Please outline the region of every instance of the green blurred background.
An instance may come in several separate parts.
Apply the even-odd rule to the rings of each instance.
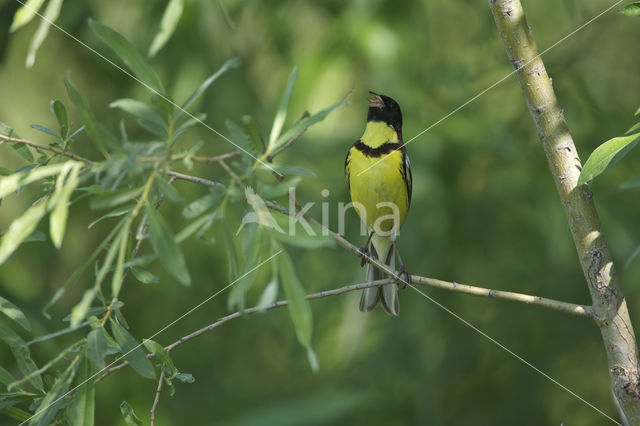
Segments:
[[[299,200],[319,202],[310,213],[320,218],[320,190],[329,188],[331,206],[348,199],[343,173],[344,153],[364,129],[368,89],[395,97],[404,111],[406,141],[512,71],[485,1],[188,1],[174,36],[152,61],[173,98],[180,101],[229,57],[240,57],[242,65],[221,77],[199,103],[209,125],[225,133],[225,120],[238,121],[244,113],[255,116],[266,137],[289,74],[296,64],[300,70],[290,107],[290,118],[326,107],[354,89],[349,106],[337,110],[285,152],[280,160],[310,168],[318,177],[305,179],[298,191]],[[176,396],[161,395],[157,425],[201,424],[274,425],[325,424],[380,425],[554,424],[603,425],[608,420],[419,294],[407,288],[401,295],[402,316],[392,319],[380,309],[366,315],[357,312],[359,293],[313,301],[314,345],[320,359],[320,372],[312,372],[284,308],[237,320],[176,349],[171,355],[180,370],[195,375],[195,384],[177,384]],[[541,148],[515,78],[511,77],[408,145],[415,184],[412,207],[398,242],[406,265],[415,274],[587,304],[590,300],[561,206]],[[597,145],[628,130],[640,101],[640,20],[610,12],[550,51],[543,58],[583,161]],[[85,94],[97,118],[115,131],[124,114],[108,108],[110,101],[124,97],[148,100],[147,90],[55,28],[50,31],[33,68],[25,68],[25,57],[36,22],[9,36],[7,30],[17,3],[0,0],[0,118],[22,136],[46,144],[46,136],[28,127],[31,122],[54,127],[48,104],[50,99],[63,99],[79,124],[64,87],[64,72],[70,70],[77,87]],[[597,327],[589,320],[518,304],[426,289],[427,294],[615,418],[604,351]],[[42,317],[41,308],[109,230],[108,222],[87,232],[87,224],[100,215],[81,204],[71,210],[68,232],[60,252],[49,242],[25,244],[0,270],[0,294],[24,309],[38,335],[66,327],[62,320],[92,280],[89,275],[54,308],[51,322]],[[194,283],[189,290],[177,284],[156,263],[151,270],[162,278],[159,284],[145,285],[129,278],[123,289],[124,313],[136,338],[148,337],[229,282],[225,245],[193,241],[183,246]],[[620,184],[639,174],[640,157],[636,151],[593,183],[596,202],[636,328],[640,331],[640,261],[621,267],[640,242],[638,193],[619,191]],[[90,16],[114,28],[145,53],[158,27],[166,1],[65,1],[58,25],[113,59],[86,26]],[[539,50],[544,50],[614,2],[610,1],[523,1]],[[358,259],[339,248],[292,252],[298,273],[308,293],[363,281]],[[97,424],[124,424],[118,406],[126,399],[146,423],[157,385],[124,368],[97,385]],[[216,298],[156,338],[160,343],[167,344],[227,313],[225,296]],[[5,228],[36,196],[27,191],[4,201],[0,207],[0,228]],[[200,126],[185,139],[206,141],[199,154],[212,155],[232,150],[230,144]],[[31,347],[39,366],[72,340],[59,339]],[[12,150],[0,146],[0,166],[15,169],[25,164]],[[174,230],[183,228],[180,205],[162,207]],[[218,166],[196,166],[190,173],[211,179],[224,178]],[[205,193],[206,189],[180,181],[176,186],[189,201]],[[350,212],[347,238],[361,246],[357,216]],[[98,157],[84,135],[73,146],[79,154]],[[247,303],[255,303],[269,276],[261,273]],[[0,346],[1,365],[16,370],[7,346]],[[127,121],[131,140],[146,134]]]

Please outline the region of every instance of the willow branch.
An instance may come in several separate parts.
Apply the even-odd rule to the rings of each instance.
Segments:
[[[531,116],[535,124],[564,210],[593,303],[593,317],[600,329],[607,356],[612,388],[629,424],[640,425],[640,373],[637,345],[625,298],[616,275],[611,255],[605,241],[590,189],[585,185],[577,185],[582,166],[577,151],[554,92],[551,81],[538,52],[519,0],[490,0],[489,5],[507,53],[516,74]]]
[[[160,396],[162,389],[165,376],[165,372],[164,369],[162,369],[159,380],[158,379],[158,384],[155,395],[153,404],[150,411],[150,425],[153,426],[155,425],[155,412],[158,405]]]
[[[202,185],[213,187],[220,186],[224,186],[221,183],[202,178],[195,176],[185,174],[169,170],[165,172],[165,174],[179,180],[183,180]]]
[[[75,154],[69,152],[61,150],[57,148],[49,146],[44,146],[28,140],[20,138],[15,138],[6,136],[0,134],[0,140],[7,142],[13,142],[23,144],[35,148],[35,149],[48,151],[60,155],[89,164],[93,164],[93,161]]]

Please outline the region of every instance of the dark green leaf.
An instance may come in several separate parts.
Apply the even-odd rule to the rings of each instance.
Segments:
[[[50,233],[51,239],[56,248],[60,249],[66,228],[69,201],[72,194],[79,182],[79,173],[81,164],[76,162],[69,161],[58,176],[55,190],[48,202],[48,208],[52,209],[50,216]]]
[[[619,9],[618,8],[618,12],[624,15],[629,16],[640,16],[640,2],[635,2],[630,4],[629,4]]]
[[[112,295],[113,299],[117,299],[123,282],[124,266],[123,267],[127,245],[129,238],[129,231],[133,217],[129,217],[122,229],[114,241],[114,244],[118,243],[118,253],[112,278]]]
[[[64,105],[61,101],[57,100],[53,101],[53,99],[50,104],[50,108],[52,113],[60,126],[60,133],[63,139],[67,138],[69,127],[68,115],[66,109]]]
[[[12,347],[12,351],[17,362],[19,368],[22,373],[26,376],[33,375],[30,380],[30,382],[37,390],[43,391],[43,382],[40,374],[32,374],[38,370],[37,366],[32,359],[28,347],[23,345],[18,346]]]
[[[27,145],[20,143],[16,142],[9,145],[24,159],[29,162],[33,162],[34,160],[33,156]],[[13,138],[19,138],[19,135],[10,127],[4,123],[0,122],[0,134]]]
[[[231,68],[235,68],[239,65],[240,61],[238,58],[233,58],[226,61],[221,67],[221,68],[203,82],[181,106],[175,113],[176,116],[184,112],[185,109],[196,99],[204,93],[208,88],[218,77]]]
[[[43,126],[35,124],[31,124],[30,127],[34,129],[57,138],[61,138],[61,136],[56,132]]]
[[[89,203],[90,208],[94,210],[112,208],[137,198],[142,192],[144,188],[140,187],[139,188],[129,189],[124,189],[106,193],[105,195],[94,197]]]
[[[287,252],[283,250],[275,259],[278,263],[278,267],[285,294],[289,302],[288,308],[299,342],[306,348],[310,347],[313,325],[311,308],[304,289],[296,274],[293,264]]]
[[[11,373],[1,366],[0,367],[0,383],[2,383],[5,385],[7,385],[11,383],[17,381]]]
[[[50,27],[58,18],[63,2],[63,0],[50,0],[47,5],[44,12],[41,16],[38,27],[31,41],[28,54],[26,61],[26,65],[28,68],[32,67],[35,62],[36,53],[44,41],[48,33]]]
[[[225,123],[230,133],[230,137],[234,142],[238,146],[246,151],[256,154],[258,152],[254,150],[254,146],[249,137],[242,128],[232,121],[228,120]]]
[[[151,243],[155,251],[163,261],[163,265],[167,271],[177,279],[182,285],[190,285],[191,281],[184,257],[173,236],[167,224],[157,211],[147,203],[146,207],[146,211],[148,219]]]
[[[30,425],[47,426],[51,424],[56,414],[64,401],[63,397],[66,393],[74,378],[81,360],[83,356],[78,354],[64,372],[58,377],[49,391],[36,410],[36,414],[31,418]]]
[[[221,201],[225,194],[224,188],[216,187],[211,190],[211,192],[200,198],[192,202],[185,207],[182,212],[183,216],[188,219],[198,216],[212,209]]]
[[[188,225],[179,232],[176,236],[176,242],[180,244],[196,232],[200,235],[210,227],[213,223],[215,219],[216,215],[216,210],[195,220]]]
[[[621,185],[620,189],[623,190],[627,190],[640,189],[640,176],[638,176],[627,181]]]
[[[640,246],[638,246],[630,256],[625,263],[624,268],[626,269],[639,255],[640,257]]]
[[[195,378],[191,375],[193,374],[185,373],[180,373],[176,375],[176,379],[177,379],[184,383],[191,383],[195,382]]]
[[[261,187],[260,196],[265,199],[273,199],[281,197],[289,194],[289,191],[293,188],[295,189],[298,185],[301,182],[302,178],[298,176],[292,178],[284,180],[281,182],[271,185],[266,184]]]
[[[299,121],[277,138],[273,145],[268,152],[272,152],[279,147],[283,145],[292,138],[307,130],[311,126],[323,120],[334,110],[347,104],[348,95],[337,103],[310,116]]]
[[[154,341],[150,339],[145,339],[143,343],[149,352],[154,354],[158,360],[162,362],[172,373],[176,371],[175,366],[169,355],[161,345]]]
[[[167,124],[167,120],[154,108],[145,103],[132,99],[123,98],[112,102],[108,107],[114,108],[118,108],[139,118],[142,118],[147,120],[166,130]]]
[[[102,139],[102,136],[98,129],[97,125],[92,113],[89,109],[88,105],[82,94],[72,85],[70,78],[70,72],[67,72],[65,78],[65,83],[69,97],[72,101],[80,114],[81,121],[84,125],[84,129],[89,137],[96,145],[103,155],[103,156],[108,157],[107,151],[105,147],[105,143]]]
[[[108,348],[107,339],[105,335],[106,332],[102,326],[92,329],[87,338],[87,353],[90,360],[91,360],[95,367],[101,370],[105,367],[104,358],[108,352]]]
[[[123,215],[132,211],[134,207],[133,203],[132,205],[130,205],[122,206],[106,214],[95,220],[89,224],[88,229],[92,228],[93,226],[104,219],[113,217],[117,217]]]
[[[159,282],[159,278],[148,271],[146,270],[135,268],[131,268],[130,270],[134,276],[137,280],[144,284],[148,284],[155,283]]]
[[[14,173],[13,171],[7,168],[0,166],[0,175],[2,176],[6,176],[10,175]]]
[[[254,227],[251,235],[249,247],[239,271],[238,276],[234,277],[233,284],[230,291],[228,299],[228,305],[229,309],[242,310],[245,308],[245,297],[255,280],[257,269],[256,267],[259,263],[259,258],[262,234],[257,227]]]
[[[72,426],[93,426],[95,414],[95,394],[94,383],[89,359],[86,356],[79,369],[73,401],[69,413]]]
[[[153,40],[149,49],[148,55],[152,57],[163,47],[170,38],[174,31],[179,21],[183,11],[184,5],[184,0],[170,0],[164,12],[161,22],[160,31],[155,35]]]
[[[275,171],[283,175],[293,175],[314,177],[316,176],[314,172],[297,166],[293,166],[282,164],[269,164],[268,167],[264,164],[260,164],[260,169],[267,170],[271,172]]]
[[[125,401],[123,401],[120,406],[120,410],[127,425],[131,426],[135,426],[142,425],[142,421],[136,416],[134,411],[132,407]]]
[[[163,95],[165,94],[165,90],[158,76],[148,63],[124,37],[112,29],[92,19],[89,19],[89,25],[94,32],[99,36],[102,41],[112,49],[143,84],[152,90]]]
[[[128,331],[115,321],[111,319],[112,332],[115,339],[119,346],[124,357],[132,367],[135,370],[144,377],[153,379],[156,375],[153,367],[142,348]]]
[[[8,345],[13,348],[13,347],[17,347],[25,345],[24,340],[8,325],[7,325],[2,317],[0,317],[0,340],[4,341]]]
[[[282,97],[275,117],[267,146],[267,151],[272,153],[276,146],[276,142],[280,135],[286,119],[288,106],[289,104],[294,84],[297,78],[297,67],[294,67],[290,76],[286,87]]]
[[[637,145],[640,140],[640,133],[631,134],[631,135],[613,138],[596,148],[585,163],[579,177],[578,185],[580,185],[591,182],[593,179],[615,164],[629,152],[633,148]]]
[[[32,329],[28,320],[21,310],[15,305],[6,299],[0,296],[0,312],[13,320],[17,322],[24,328],[29,331]]]
[[[184,199],[179,193],[174,186],[171,185],[160,176],[156,176],[154,182],[156,185],[158,190],[162,193],[165,198],[174,203],[183,203]]]
[[[253,117],[248,115],[242,116],[242,121],[245,132],[249,135],[252,143],[252,151],[257,152],[264,152],[266,149],[265,142],[260,133],[259,128],[257,123]]]

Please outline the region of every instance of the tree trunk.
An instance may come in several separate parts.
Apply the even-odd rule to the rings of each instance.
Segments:
[[[551,81],[540,58],[519,0],[489,0],[490,7],[509,58],[514,68],[549,164],[568,222],[593,302],[594,318],[600,330],[606,351],[613,392],[622,412],[623,422],[640,426],[640,408],[639,371],[637,346],[624,295],[618,281],[610,254],[603,235],[590,190],[586,185],[576,186],[582,165],[553,90]]]

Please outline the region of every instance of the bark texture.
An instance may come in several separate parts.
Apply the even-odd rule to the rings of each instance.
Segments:
[[[530,113],[533,119],[563,206],[593,302],[593,316],[600,330],[606,351],[613,392],[624,416],[623,422],[633,425],[640,425],[640,400],[638,350],[624,295],[618,282],[610,253],[606,244],[590,190],[586,185],[576,186],[582,166],[573,141],[552,87],[552,82],[546,71],[538,52],[519,0],[489,0],[489,5],[510,60],[514,68]]]

